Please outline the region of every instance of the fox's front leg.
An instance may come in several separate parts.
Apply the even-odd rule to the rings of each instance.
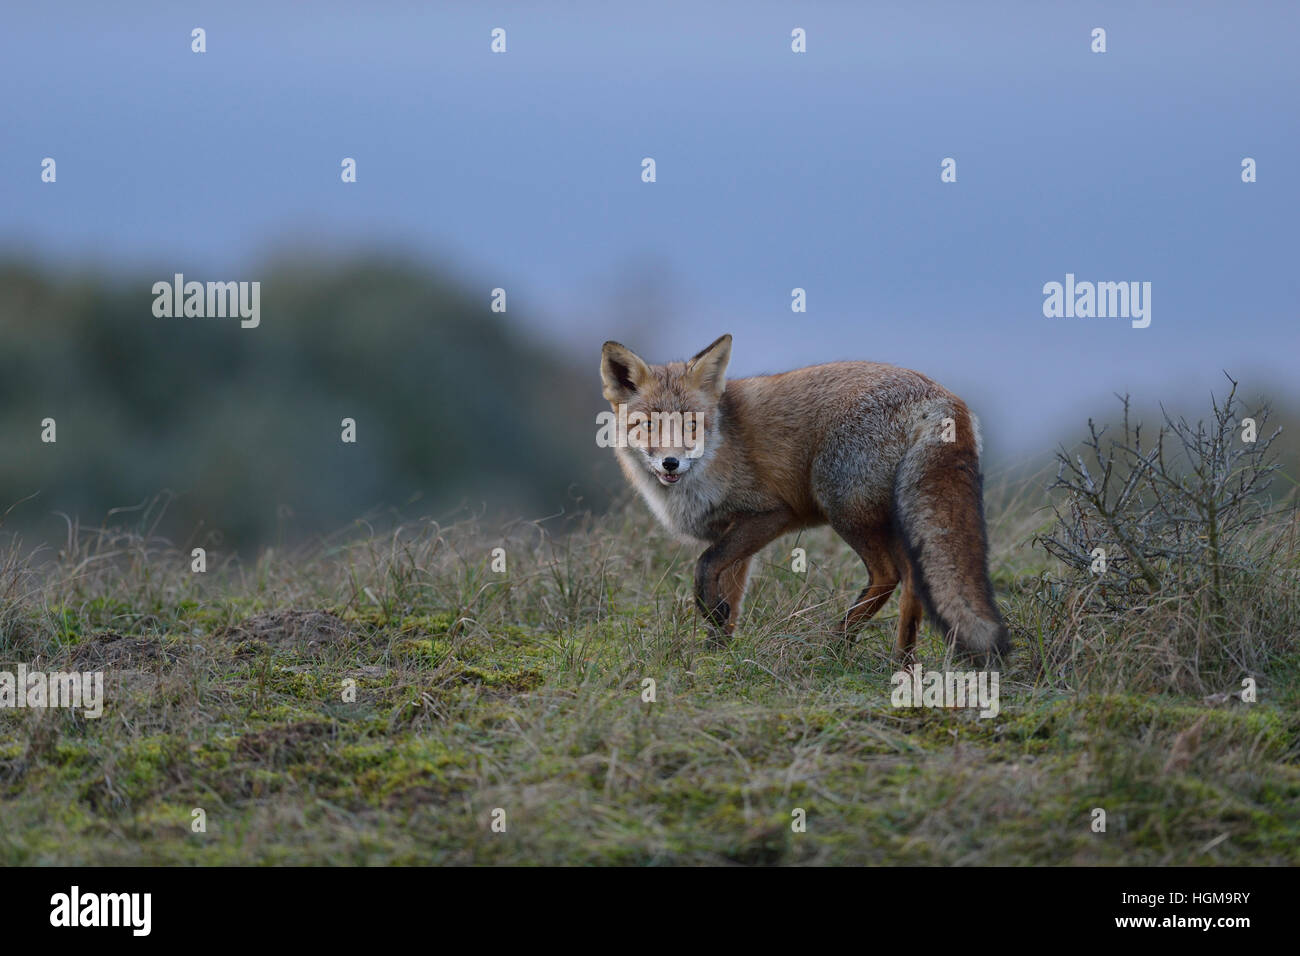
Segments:
[[[732,634],[739,615],[749,572],[751,557],[746,557],[734,562],[723,569],[716,577],[716,592],[708,591],[708,582],[701,580],[700,565],[697,563],[696,586],[696,604],[708,623],[726,635]]]
[[[710,627],[724,634],[730,634],[734,627],[731,621],[731,605],[721,593],[720,582],[720,572],[716,570],[717,556],[711,556],[712,548],[701,556],[695,568],[695,596],[696,606]]]
[[[701,555],[695,570],[695,596],[697,606],[710,626],[727,637],[733,632],[748,573],[750,557],[790,527],[794,518],[790,512],[782,510],[745,515],[734,520],[720,538]]]

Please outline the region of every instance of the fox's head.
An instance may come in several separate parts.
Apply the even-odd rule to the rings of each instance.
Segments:
[[[651,366],[622,344],[611,341],[603,345],[601,367],[603,393],[621,422],[627,420],[627,451],[666,487],[676,484],[707,459],[709,450],[716,437],[711,431],[717,420],[718,403],[724,391],[732,337],[725,334],[688,361]]]

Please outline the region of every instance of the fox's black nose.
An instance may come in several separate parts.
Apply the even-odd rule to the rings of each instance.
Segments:
[[[665,458],[662,463],[663,469],[667,472],[671,473],[676,471],[679,465],[677,458]]]

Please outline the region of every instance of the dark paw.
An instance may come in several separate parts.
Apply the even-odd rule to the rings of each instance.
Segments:
[[[711,606],[697,595],[696,601],[697,607],[709,625],[718,629],[725,629],[729,620],[731,613],[730,604],[724,600],[719,600]]]

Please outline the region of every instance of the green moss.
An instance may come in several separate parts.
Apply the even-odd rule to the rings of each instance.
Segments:
[[[833,569],[798,579],[761,567],[741,631],[726,649],[707,645],[690,601],[690,559],[651,533],[633,551],[603,529],[554,551],[520,549],[509,587],[486,587],[471,569],[485,551],[477,537],[455,555],[441,538],[394,572],[384,549],[366,550],[339,569],[337,549],[317,563],[266,562],[255,575],[122,581],[87,597],[74,590],[15,612],[37,625],[17,638],[42,653],[110,629],[147,631],[168,641],[168,655],[150,663],[150,691],[114,698],[111,719],[89,722],[66,715],[0,714],[0,864],[23,864],[625,864],[1300,864],[1300,655],[1269,660],[1259,704],[1208,708],[1199,697],[1153,694],[1147,686],[1111,679],[1102,695],[1046,677],[1027,646],[1003,672],[1000,715],[890,706],[889,620],[850,647],[816,623],[861,583],[852,554]],[[315,644],[271,638],[236,647],[222,629],[264,611],[334,605],[350,630]],[[1176,740],[1200,720],[1199,742],[1181,763],[1165,768]],[[487,815],[498,806],[509,813],[509,833],[491,833]],[[1090,832],[1090,810],[1101,805],[1109,814],[1107,834]],[[1111,633],[1105,654],[1143,661]],[[208,810],[208,833],[191,833],[192,808]],[[352,608],[365,589],[382,596],[386,607]],[[929,633],[921,652],[937,666],[942,644]],[[657,702],[640,701],[642,677],[657,681]],[[807,832],[790,830],[795,806],[807,812]],[[343,679],[356,680],[357,701],[342,700]]]
[[[394,742],[353,744],[340,748],[330,768],[339,775],[335,795],[348,798],[353,782],[362,799],[379,806],[397,796],[414,792],[421,797],[450,794],[449,782],[455,770],[469,768],[474,763],[468,754],[435,740],[410,737]]]
[[[452,627],[455,619],[454,615],[448,612],[443,613],[409,616],[402,618],[397,630],[403,635],[420,634],[428,634],[433,635],[446,634]]]

